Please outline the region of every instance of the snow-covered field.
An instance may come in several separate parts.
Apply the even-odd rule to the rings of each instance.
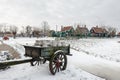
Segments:
[[[96,57],[98,57],[106,59],[112,61],[120,62],[120,42],[119,44],[120,39],[118,38],[107,38],[109,39],[103,38],[104,39],[100,38],[89,38],[91,39],[86,39],[72,40],[66,40],[65,42],[71,45],[71,49],[72,48],[78,51],[81,51],[87,54],[92,55]]]
[[[0,80],[41,80],[39,79],[44,80],[105,80],[101,78],[96,76],[94,75],[105,77],[107,76],[108,78],[108,80],[119,80],[119,75],[117,79],[112,78],[109,78],[111,75],[115,75],[117,78],[117,75],[115,74],[110,73],[106,74],[111,70],[117,71],[118,74],[119,72],[119,70],[115,69],[117,70],[114,70],[113,65],[114,67],[119,67],[119,64],[115,63],[116,62],[120,63],[120,42],[119,44],[120,39],[118,38],[107,39],[103,39],[91,38],[93,39],[88,39],[70,40],[66,40],[65,42],[70,44],[72,49],[71,50],[71,54],[73,54],[73,56],[68,56],[68,66],[66,70],[58,73],[54,76],[50,74],[48,65],[49,63],[48,61],[46,64],[42,64],[39,66],[35,66],[33,67],[29,65],[31,64],[25,63],[27,64],[22,64],[14,66],[11,67],[11,68],[4,71],[1,70],[0,73]],[[27,44],[31,44],[31,45],[35,43],[35,39],[36,40],[42,39],[41,40],[45,39],[50,40],[54,40],[54,38],[18,38],[16,39],[11,39],[7,41],[4,41],[4,43],[8,44],[11,46],[20,53],[22,58],[26,58],[22,55],[24,55],[25,50],[23,46],[21,46]],[[108,64],[107,68],[110,64],[111,66],[112,65],[111,68],[108,71],[102,68],[106,68],[106,66],[102,66],[105,64]],[[101,68],[98,68],[98,66],[101,66]],[[82,69],[86,70],[87,71],[83,71]],[[110,61],[103,60],[106,59]],[[101,64],[96,64],[99,62]],[[96,69],[99,71],[93,71],[96,70]],[[92,73],[92,72],[94,73],[92,74],[89,74]],[[76,49],[78,51],[75,51]],[[92,65],[92,68],[90,68],[91,67]],[[102,73],[99,72],[101,71]],[[74,48],[75,50],[73,50]],[[89,67],[88,66],[89,64]],[[105,72],[102,72],[103,71]]]
[[[31,64],[27,63],[25,64],[17,65],[12,67],[9,69],[4,71],[0,71],[0,80],[105,80],[103,79],[102,79],[93,75],[82,70],[80,68],[70,64],[68,64],[68,67],[65,71],[57,73],[55,76],[51,75],[51,74],[48,69],[48,63],[44,64],[42,64],[39,66],[35,66],[33,67],[29,65]]]
[[[78,56],[79,56],[79,52],[77,53],[73,50],[71,49],[73,56],[68,56],[68,66],[66,70],[58,73],[54,76],[49,72],[49,70],[48,66],[49,62],[45,63],[47,64],[42,64],[39,66],[35,66],[33,67],[29,65],[31,64],[25,63],[27,64],[22,64],[14,66],[11,67],[11,68],[4,71],[1,70],[0,73],[0,80],[105,80],[105,79],[98,77],[85,71],[81,70],[79,66],[75,64],[74,65],[74,61],[77,61],[78,64],[80,60],[77,60],[78,58],[76,60],[76,55]],[[8,44],[18,51],[19,51],[20,55],[21,53],[22,58],[26,58],[22,55],[24,55],[24,51],[25,51],[23,46],[21,45],[28,44],[34,44],[35,40],[37,40],[37,38],[18,38],[16,39],[11,39],[8,41],[4,41],[4,43]],[[48,38],[46,39],[50,39],[52,38]],[[81,58],[81,57],[82,56],[78,57]],[[77,54],[75,55],[73,54]]]

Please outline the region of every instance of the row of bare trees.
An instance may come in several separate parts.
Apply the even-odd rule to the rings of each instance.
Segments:
[[[50,27],[47,21],[43,21],[41,24],[41,27],[34,27],[29,25],[27,26],[23,26],[22,29],[21,33],[23,36],[24,38],[24,36],[31,37],[33,36],[34,37],[47,36],[48,36],[48,32],[50,31]]]
[[[5,23],[4,24],[0,24],[0,36],[3,36],[1,37],[5,36],[5,34],[9,32],[10,33],[13,35],[13,38],[17,38],[15,37],[18,36],[19,33],[19,36],[24,37],[32,37],[33,36],[34,38],[34,35],[38,35],[36,36],[39,37],[41,33],[42,36],[47,36],[47,32],[51,29],[48,28],[50,28],[48,22],[47,21],[43,21],[41,24],[41,26],[39,27],[30,26],[30,25],[19,27],[14,25],[10,25]]]
[[[0,35],[3,36],[7,33],[9,32],[13,34],[14,39],[15,38],[18,30],[18,27],[14,25],[2,24],[0,24]]]

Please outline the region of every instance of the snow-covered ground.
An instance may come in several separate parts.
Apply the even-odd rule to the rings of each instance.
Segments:
[[[14,66],[11,67],[11,68],[4,71],[1,70],[0,73],[0,80],[41,80],[39,79],[44,80],[105,80],[101,78],[99,78],[102,77],[103,77],[107,79],[108,80],[118,80],[120,79],[119,75],[120,71],[120,63],[119,65],[120,59],[120,43],[117,42],[120,41],[120,39],[118,38],[105,39],[90,38],[92,39],[88,39],[70,40],[66,40],[65,42],[70,44],[72,48],[71,50],[71,54],[73,54],[73,56],[68,56],[68,66],[66,70],[58,73],[54,76],[50,74],[48,66],[49,62],[45,63],[47,64],[42,64],[39,66],[35,66],[33,67],[29,65],[31,64],[25,63],[27,64],[22,64]],[[26,58],[22,55],[24,55],[25,50],[23,46],[21,46],[27,44],[31,44],[31,45],[35,43],[35,39],[36,40],[42,39],[41,40],[45,39],[50,40],[54,40],[54,38],[18,38],[16,39],[11,39],[7,41],[4,41],[4,43],[8,44],[18,51],[21,54],[22,58]],[[74,49],[78,50],[77,51],[73,50]],[[98,78],[97,76],[101,76],[99,77]],[[86,71],[83,71],[84,70],[86,70]],[[92,74],[90,74],[91,72]],[[96,76],[94,75],[98,75]],[[106,59],[108,60],[105,60]]]
[[[66,70],[58,73],[54,76],[49,72],[49,70],[48,66],[49,62],[45,63],[47,64],[42,64],[39,66],[35,66],[33,67],[29,65],[31,64],[25,63],[27,64],[22,64],[14,66],[11,67],[11,68],[4,71],[1,70],[0,73],[0,80],[106,80],[102,78],[101,78],[89,73],[84,71],[80,69],[80,66],[75,64],[74,60],[75,61],[77,61],[78,64],[80,63],[80,60],[77,60],[78,58],[76,59],[76,55],[73,54],[77,54],[79,56],[79,52],[77,53],[75,53],[77,52],[71,49],[73,56],[68,56],[68,66]],[[21,45],[28,44],[34,44],[35,40],[37,40],[37,38],[19,38],[15,39],[11,39],[8,41],[4,41],[4,43],[8,44],[18,51],[19,51],[20,55],[21,53],[22,58],[24,58],[26,57],[23,57],[24,53],[24,51],[25,51],[23,46]],[[81,57],[81,56],[79,57],[80,59]],[[51,39],[50,37],[49,39]]]
[[[35,66],[33,67],[29,65],[31,64],[27,63],[26,64],[22,64],[14,66],[9,69],[4,71],[0,71],[0,80],[105,80],[103,79],[102,79],[93,75],[82,70],[80,68],[70,64],[68,64],[68,67],[65,71],[57,73],[55,76],[51,75],[51,74],[48,69],[48,63],[44,64],[42,64],[39,66]]]
[[[102,58],[98,57],[95,57],[91,55],[89,55],[81,51],[82,52],[71,49],[71,53],[75,54],[72,56],[74,57],[69,57],[69,61],[70,59],[69,63],[71,63],[77,67],[81,68],[82,69],[95,75],[105,78],[107,80],[120,80],[120,75],[119,77],[120,69],[120,64],[118,62],[106,60]]]
[[[65,42],[70,44],[71,46],[71,48],[76,49],[78,51],[83,51],[85,53],[91,55],[95,55],[93,56],[98,57],[106,59],[112,61],[120,62],[120,42],[119,44],[120,39],[118,38],[102,38],[104,39],[100,38],[89,38],[91,39],[86,39],[72,40],[66,40]]]

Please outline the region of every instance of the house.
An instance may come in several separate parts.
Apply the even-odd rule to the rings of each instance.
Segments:
[[[84,27],[80,27],[78,24],[77,27],[75,31],[75,35],[78,36],[83,37],[87,37],[89,35],[89,31],[87,27],[86,26],[85,24]]]
[[[56,34],[57,33],[53,30],[50,30],[48,36],[51,37],[57,37]]]
[[[66,37],[70,36],[74,36],[74,28],[71,26],[64,26],[66,27],[61,27],[61,37],[65,37],[68,36]]]
[[[14,36],[12,32],[4,32],[4,36],[11,37],[13,37]]]
[[[117,37],[120,37],[120,31],[117,35]]]
[[[38,30],[33,30],[32,35],[34,37],[39,37],[40,35],[40,31]]]
[[[92,27],[90,31],[91,36],[94,37],[106,37],[108,32],[107,31],[105,28],[100,27],[96,26],[97,27]]]

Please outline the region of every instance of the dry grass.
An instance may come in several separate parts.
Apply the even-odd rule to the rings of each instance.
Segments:
[[[10,55],[14,56],[12,57],[17,59],[20,58],[20,54],[13,48],[10,46],[6,44],[2,43],[1,45],[0,43],[0,51],[8,51],[10,53],[12,54]]]

